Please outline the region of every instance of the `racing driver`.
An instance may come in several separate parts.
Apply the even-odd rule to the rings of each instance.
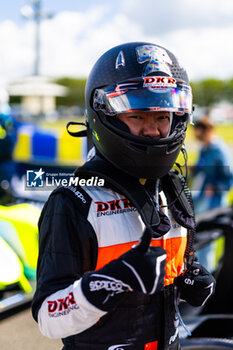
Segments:
[[[194,306],[204,305],[215,289],[215,278],[196,260],[193,248],[195,224],[192,202],[185,180],[179,172],[172,169],[178,155],[182,148],[188,121],[192,114],[192,92],[186,72],[169,50],[158,45],[144,42],[133,42],[114,47],[102,55],[94,66],[87,80],[85,95],[87,114],[86,130],[72,134],[76,136],[90,135],[94,146],[88,161],[75,172],[76,177],[87,179],[94,176],[104,179],[104,186],[87,186],[72,185],[55,189],[44,206],[39,222],[40,233],[36,291],[32,305],[32,312],[42,334],[50,338],[62,338],[65,350],[175,350],[180,349],[177,319],[178,315],[177,298],[183,299]]]

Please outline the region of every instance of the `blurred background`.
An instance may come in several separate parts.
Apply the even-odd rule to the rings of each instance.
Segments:
[[[152,0],[97,0],[78,1],[74,0],[16,0],[0,3],[0,205],[0,318],[1,349],[61,349],[60,341],[49,341],[41,336],[28,310],[15,314],[17,310],[29,305],[35,283],[38,235],[37,230],[37,223],[41,208],[48,195],[48,191],[25,191],[26,173],[28,169],[42,170],[49,173],[61,171],[73,172],[75,168],[84,162],[87,152],[86,139],[71,138],[66,131],[67,121],[83,121],[85,112],[84,95],[85,82],[91,68],[101,54],[115,45],[131,41],[146,41],[159,44],[174,52],[188,72],[193,91],[195,108],[193,118],[194,123],[206,116],[215,127],[213,134],[227,146],[228,159],[220,165],[227,168],[229,179],[228,184],[224,189],[224,205],[227,209],[232,205],[233,197],[232,185],[230,180],[233,157],[233,57],[232,39],[233,35],[233,0],[225,0],[221,3],[217,0],[167,0],[160,2]],[[203,144],[195,137],[193,126],[189,124],[185,143],[188,153],[188,165],[190,169],[190,183],[194,192],[198,190],[193,169],[200,160],[200,154]],[[224,253],[223,242],[214,246],[214,269]],[[14,334],[9,338],[9,330],[15,329]],[[205,207],[206,212],[212,208]],[[213,163],[206,166],[214,167]]]

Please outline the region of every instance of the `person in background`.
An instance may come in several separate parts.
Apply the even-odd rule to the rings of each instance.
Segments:
[[[201,144],[201,146],[197,162],[193,169],[194,180],[192,188],[194,204],[196,213],[227,205],[227,195],[232,184],[232,177],[231,156],[228,148],[222,139],[216,136],[214,124],[209,117],[205,116],[196,121],[194,127],[194,133],[195,137]]]
[[[9,105],[9,97],[7,91],[4,89],[0,88],[0,200],[1,204],[7,203],[12,200],[11,187],[11,183],[12,177],[15,172],[15,163],[12,158],[14,148],[16,143],[17,137],[16,126],[13,114]]]

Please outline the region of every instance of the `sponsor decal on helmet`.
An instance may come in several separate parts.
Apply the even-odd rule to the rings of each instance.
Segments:
[[[119,69],[120,66],[125,66],[125,60],[124,56],[123,51],[120,51],[117,57],[116,62],[116,66],[115,64],[116,69]]]
[[[137,59],[140,64],[147,62],[149,62],[145,65],[143,75],[145,76],[153,72],[155,72],[159,71],[171,75],[171,71],[169,65],[169,64],[172,65],[172,62],[165,49],[158,47],[154,45],[144,45],[142,46],[136,47],[136,49]]]
[[[156,88],[156,89],[165,88],[176,88],[177,86],[176,81],[174,78],[162,76],[152,76],[148,77],[144,77],[144,82],[143,87]]]
[[[97,141],[99,141],[99,137],[96,131],[94,130],[93,129],[92,133],[94,137],[95,137]]]

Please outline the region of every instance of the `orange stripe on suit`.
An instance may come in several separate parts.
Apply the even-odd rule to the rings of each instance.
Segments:
[[[166,269],[165,281],[165,285],[169,285],[169,284],[173,283],[174,278],[178,276],[181,273],[183,264],[185,250],[187,241],[187,237],[178,237],[174,238],[166,239],[164,240],[152,239],[151,246],[158,246],[162,247],[166,250],[167,254],[167,261],[165,269]],[[98,252],[98,258],[97,262],[96,269],[97,270],[104,266],[104,265],[117,258],[132,248],[133,245],[138,243],[138,241],[133,241],[135,242],[130,242],[103,247],[99,247]]]

